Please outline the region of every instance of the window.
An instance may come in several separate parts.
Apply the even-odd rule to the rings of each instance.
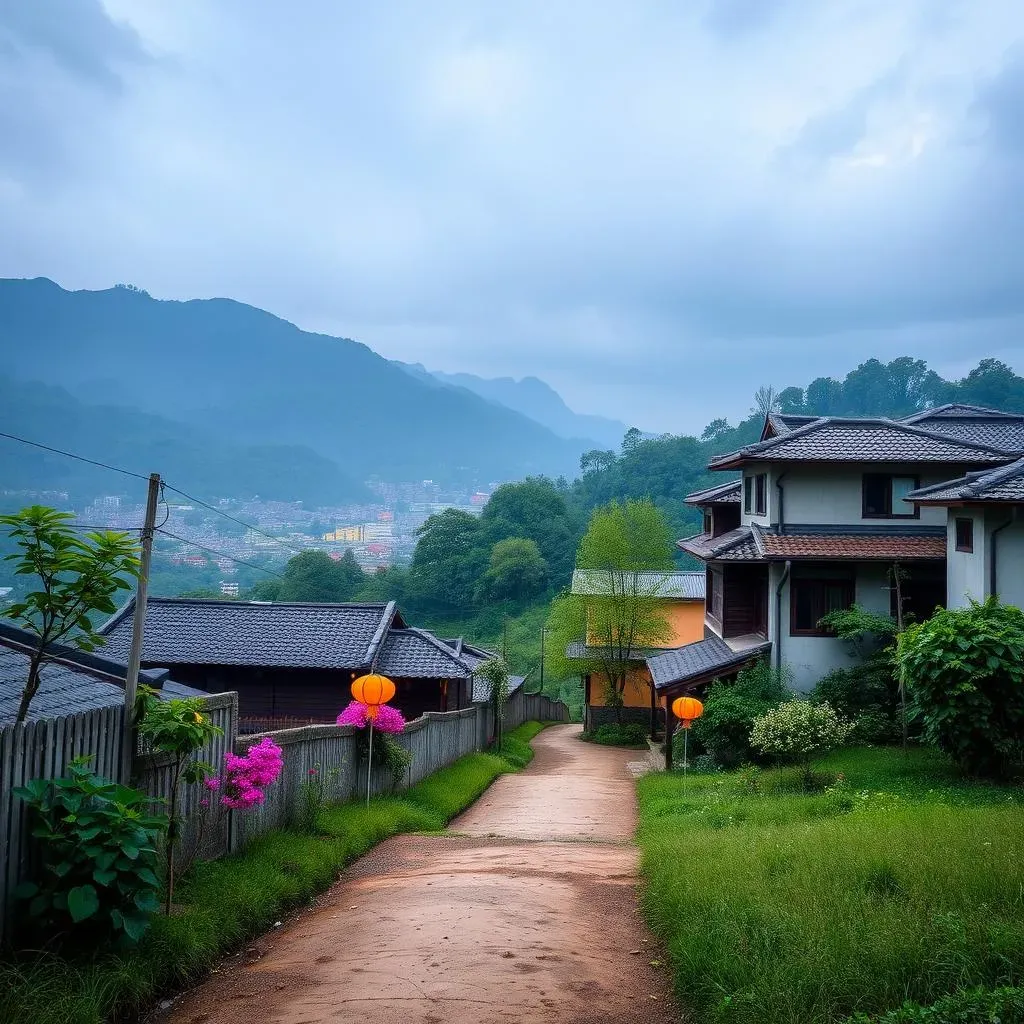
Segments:
[[[818,625],[820,619],[832,611],[849,608],[854,602],[854,580],[794,579],[792,583],[790,605],[791,635],[818,636],[831,636],[830,632]]]
[[[974,549],[974,543],[973,539],[974,529],[974,523],[972,518],[957,518],[955,521],[955,529],[956,551],[972,553]]]
[[[703,532],[710,535],[713,531],[712,511],[706,508],[703,512]]]
[[[714,604],[714,573],[710,568],[706,568],[706,588],[705,603],[706,611],[710,610],[713,614]]]
[[[758,474],[755,479],[756,504],[755,513],[760,516],[766,515],[767,511],[767,474]]]
[[[919,518],[919,512],[916,507],[904,500],[907,494],[919,486],[919,478],[910,476],[870,473],[864,475],[862,491],[862,518]]]
[[[753,478],[749,476],[744,476],[744,512],[749,515],[752,511]]]

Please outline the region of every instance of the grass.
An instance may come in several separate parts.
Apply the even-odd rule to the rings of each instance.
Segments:
[[[344,867],[388,837],[405,832],[439,832],[457,814],[474,802],[499,775],[520,769],[534,756],[529,741],[545,726],[530,721],[507,734],[499,754],[473,753],[438,771],[399,796],[372,800],[368,808],[360,801],[327,809],[319,817],[317,834],[274,832],[260,838],[237,856],[197,865],[175,892],[184,909],[178,915],[155,917],[150,933],[137,951],[100,956],[86,963],[34,952],[0,962],[0,1021],[30,1021],[34,1024],[90,1024],[125,1019],[146,1010],[160,995],[197,982],[224,953],[272,926],[281,916],[331,885]]]
[[[845,775],[845,785],[807,796],[795,771],[742,772],[707,776],[651,775],[639,780],[640,822],[638,837],[643,853],[644,915],[668,948],[679,1000],[696,1011],[696,1020],[760,1024],[823,1024],[840,1021],[856,1011],[879,1013],[900,1006],[907,998],[926,1004],[965,987],[1019,984],[1024,976],[1024,801],[1020,790],[961,783],[937,756],[929,752],[855,748],[835,754],[814,766],[821,773]]]

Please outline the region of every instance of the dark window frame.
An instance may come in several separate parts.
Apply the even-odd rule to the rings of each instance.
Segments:
[[[955,520],[955,550],[959,552],[974,553],[974,519],[966,517],[957,517]],[[967,535],[965,540],[961,533],[961,528],[966,528]]]
[[[706,580],[705,609],[714,615],[714,597],[715,593],[714,580],[714,572],[710,567],[706,567]]]
[[[754,503],[755,507],[755,514],[759,516],[767,515],[767,473],[763,473],[755,475],[755,499]]]
[[[751,514],[753,506],[753,475],[746,475],[744,478],[744,514]]]
[[[890,511],[886,512],[877,512],[869,511],[868,504],[868,481],[885,481],[885,499],[883,503],[885,507],[891,510],[893,504],[892,491],[893,480],[897,478],[912,480],[914,489],[920,488],[920,477],[912,474],[902,473],[863,473],[862,478],[862,519],[920,519],[920,507],[913,504],[911,512],[899,513]]]
[[[819,637],[832,637],[836,634],[819,627],[818,622],[828,612],[826,596],[828,587],[839,587],[843,589],[843,608],[849,608],[854,604],[856,595],[855,580],[848,578],[796,578],[792,580],[790,590],[790,636]],[[797,615],[797,588],[814,587],[818,592],[815,596],[814,626],[810,628],[799,628],[796,623]]]
[[[706,507],[703,511],[703,528],[702,532],[706,534],[713,534],[713,514],[712,509]]]

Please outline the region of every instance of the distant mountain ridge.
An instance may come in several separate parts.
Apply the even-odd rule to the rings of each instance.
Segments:
[[[309,449],[336,465],[343,476],[359,482],[375,474],[389,480],[431,479],[469,485],[536,474],[574,474],[584,443],[568,440],[520,413],[493,403],[467,389],[428,385],[360,343],[308,332],[265,311],[228,299],[160,301],[135,288],[117,287],[100,291],[67,291],[48,279],[0,279],[0,343],[5,355],[4,371],[17,379],[62,386],[87,404],[98,399],[180,421],[225,443],[247,447],[293,445]],[[11,422],[0,408],[0,423]]]
[[[575,413],[551,386],[533,375],[517,380],[511,377],[484,378],[468,373],[449,373],[429,370],[421,364],[398,363],[409,372],[421,378],[431,377],[449,385],[466,389],[490,401],[514,410],[536,421],[564,439],[580,439],[588,442],[588,447],[595,447],[618,449],[627,428],[624,423],[607,417]]]

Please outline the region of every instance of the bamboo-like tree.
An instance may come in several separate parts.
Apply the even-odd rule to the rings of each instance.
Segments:
[[[546,629],[546,656],[555,676],[595,675],[604,683],[606,704],[620,710],[629,673],[647,649],[665,646],[673,636],[663,595],[666,576],[673,569],[671,533],[661,512],[651,501],[614,502],[594,512],[578,550],[576,565],[580,592],[563,594],[553,602]]]

